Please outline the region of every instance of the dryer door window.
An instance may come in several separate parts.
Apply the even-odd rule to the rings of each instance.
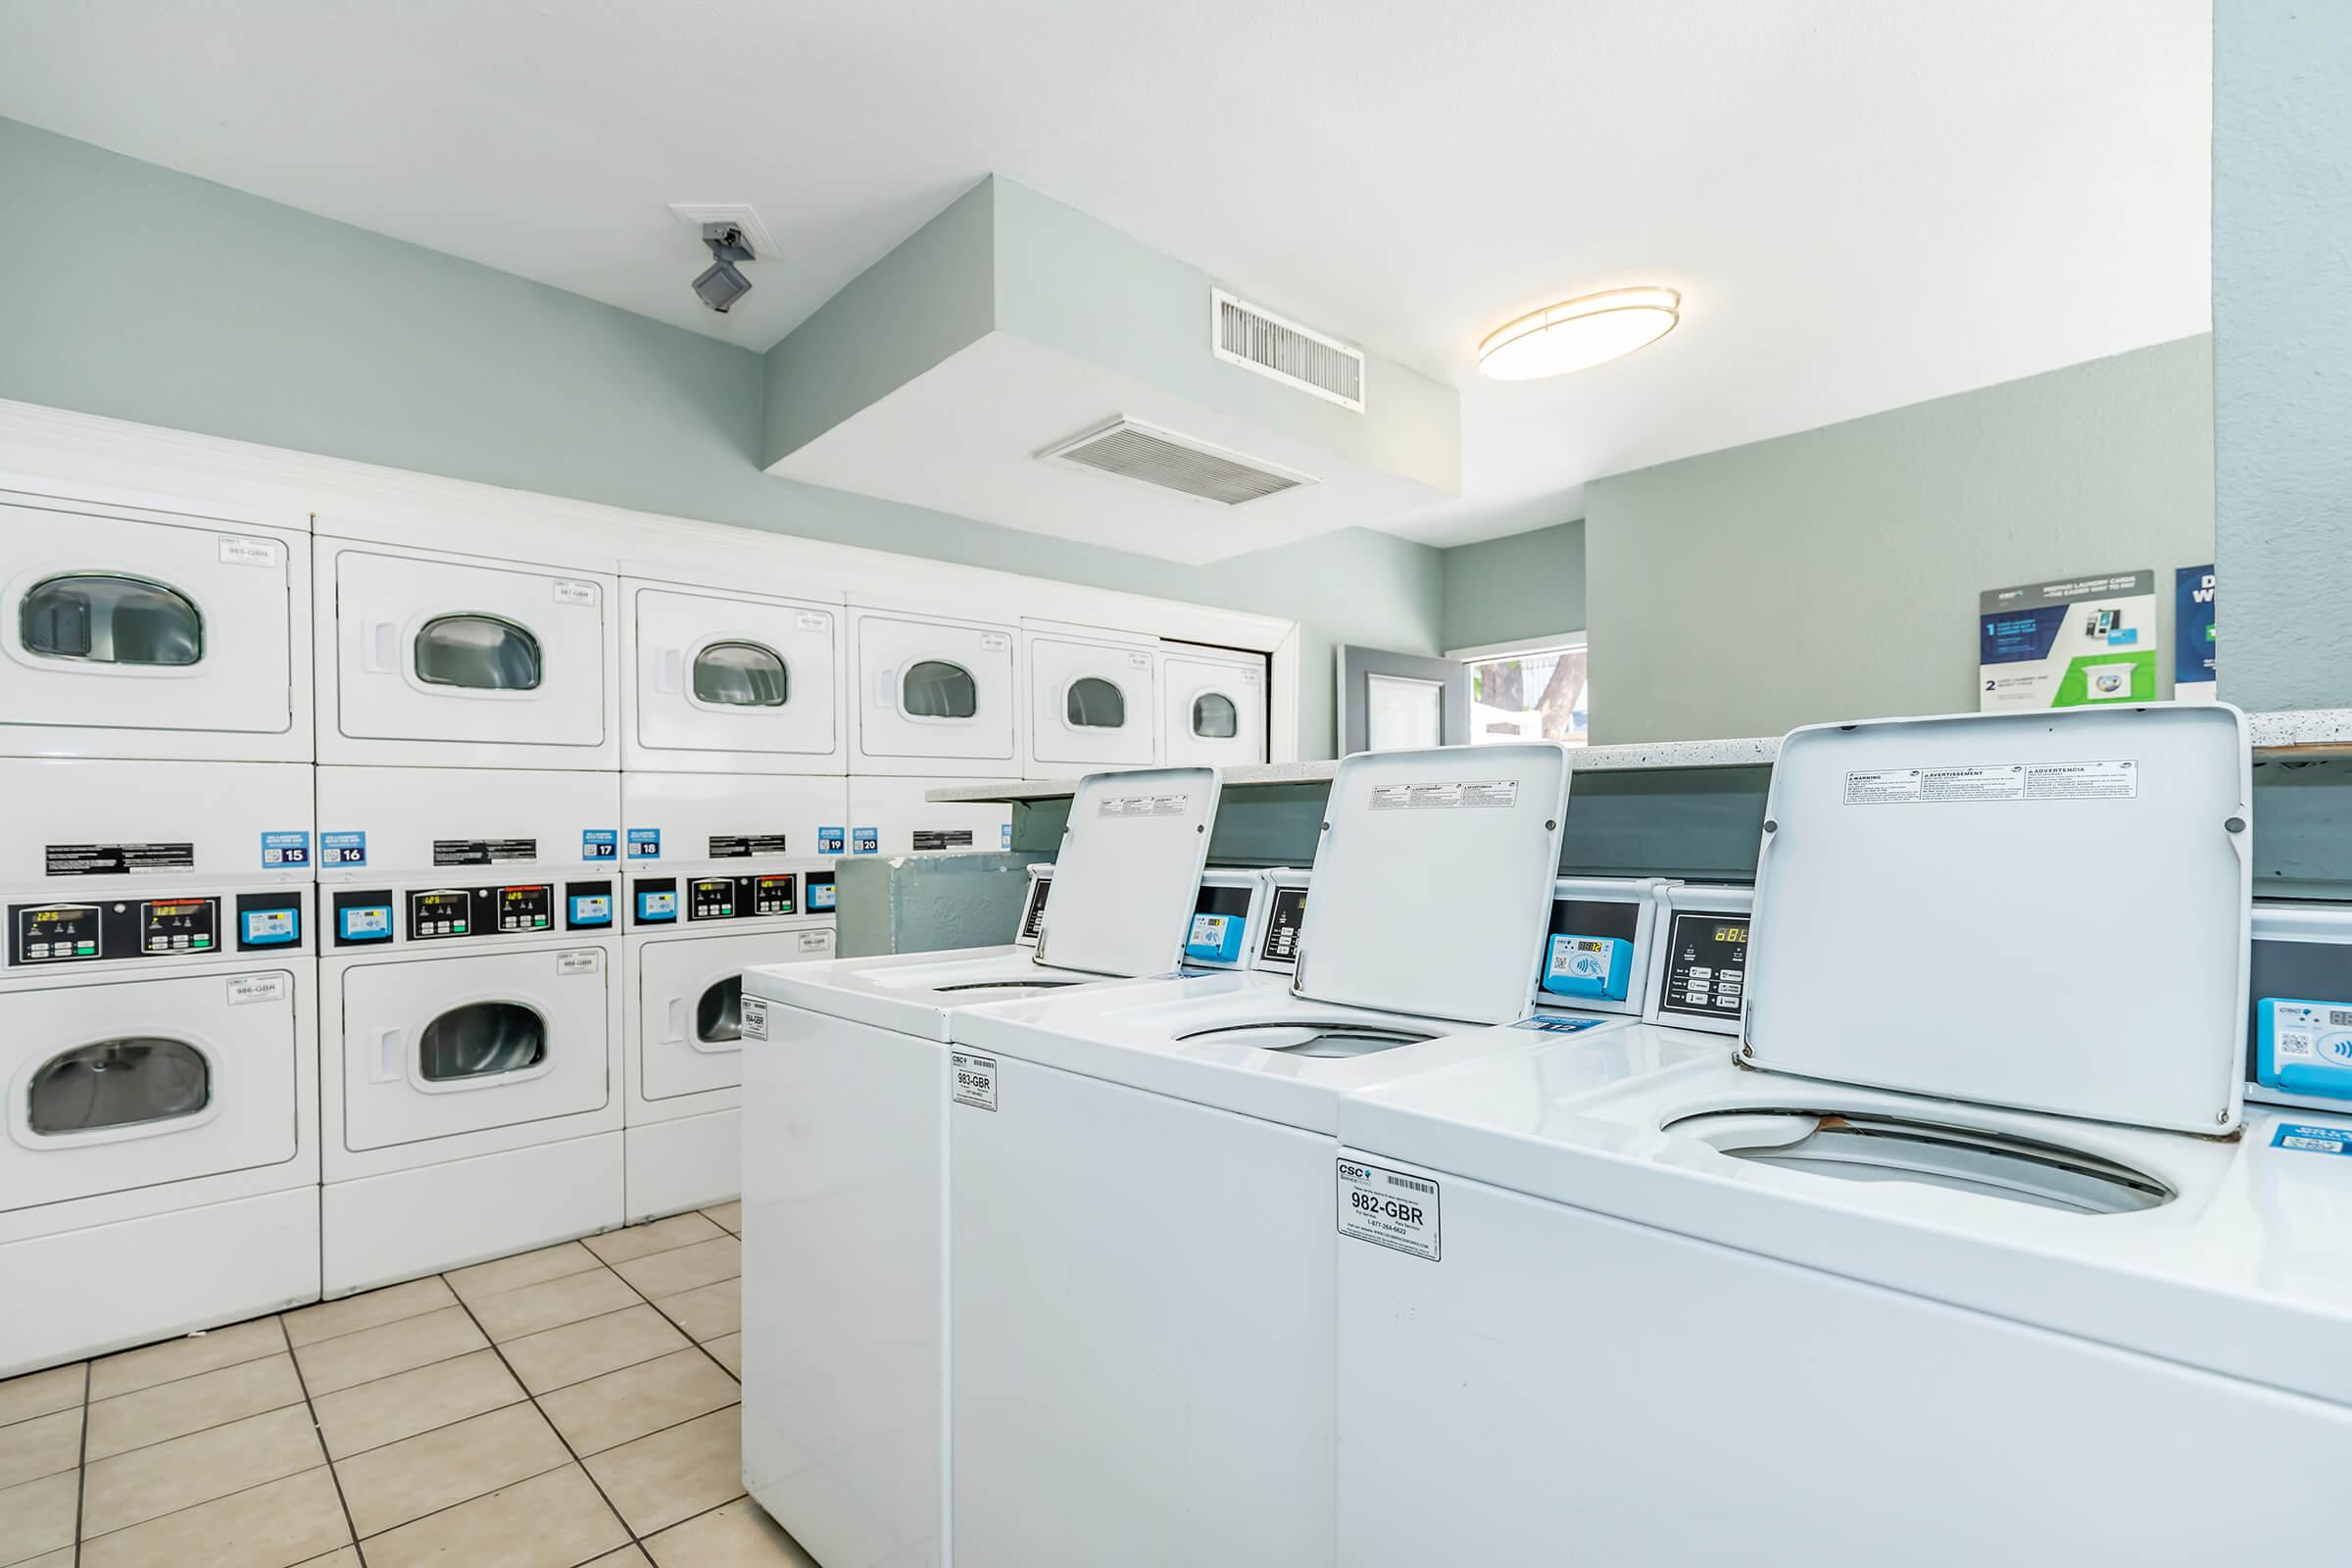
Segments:
[[[719,642],[704,648],[694,659],[693,694],[699,702],[724,707],[780,708],[788,702],[790,689],[788,669],[783,659],[772,650],[752,642]]]
[[[487,691],[535,691],[544,683],[544,660],[538,639],[523,625],[489,614],[462,613],[437,616],[425,622],[416,635],[414,649],[416,675],[424,684]]]
[[[908,717],[939,720],[969,720],[978,712],[978,690],[970,670],[947,661],[925,660],[908,666],[902,682],[902,709]]]
[[[135,1035],[79,1046],[52,1056],[33,1073],[28,1089],[26,1119],[29,1130],[37,1136],[52,1137],[139,1126],[199,1115],[212,1099],[212,1067],[202,1052],[185,1041],[150,1035]]]
[[[1231,740],[1239,735],[1239,722],[1236,705],[1231,698],[1216,692],[1206,692],[1197,697],[1192,704],[1192,733],[1197,739]]]
[[[147,666],[184,666],[196,663],[203,656],[204,628],[202,613],[188,597],[165,584],[134,576],[100,573],[80,573],[47,578],[34,585],[20,602],[20,636],[26,651],[42,658]]]
[[[548,1050],[548,1020],[531,1007],[512,1002],[477,1002],[452,1008],[433,1019],[418,1036],[418,1073],[428,1084],[477,1079],[531,1070],[546,1062]]]
[[[1119,729],[1127,723],[1127,710],[1123,694],[1115,683],[1096,677],[1084,677],[1071,683],[1065,694],[1065,716],[1068,723],[1077,728]]]

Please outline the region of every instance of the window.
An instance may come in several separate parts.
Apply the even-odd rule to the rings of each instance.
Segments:
[[[531,1007],[509,1002],[485,1002],[461,1005],[440,1014],[424,1029],[419,1041],[419,1072],[426,1082],[476,1079],[524,1070],[542,1063],[547,1057],[547,1026],[544,1018]]]
[[[530,691],[542,683],[542,659],[539,641],[522,625],[487,614],[464,613],[436,617],[419,628],[415,641],[416,673],[425,683],[487,690]]]
[[[708,988],[699,1001],[697,1010],[697,1038],[701,1043],[714,1045],[739,1043],[741,1036],[741,974],[729,976]]]
[[[1125,707],[1123,693],[1115,683],[1099,677],[1088,676],[1072,682],[1065,693],[1065,712],[1067,720],[1073,727],[1117,729],[1125,724]]]
[[[1470,668],[1472,695],[1471,741],[1476,744],[1545,738],[1579,746],[1587,743],[1589,719],[1587,648],[1580,637],[1547,642],[1522,649],[1478,649],[1457,654]]]
[[[903,706],[909,716],[945,719],[970,719],[977,714],[977,685],[970,671],[951,662],[924,659],[908,666],[902,680]]]
[[[1239,736],[1238,710],[1235,702],[1222,694],[1208,691],[1196,698],[1192,708],[1192,731],[1196,737],[1205,739],[1233,739]]]
[[[719,706],[781,707],[787,702],[789,683],[785,662],[774,651],[757,643],[734,641],[710,644],[696,656],[693,672],[693,695],[702,702]]]
[[[203,655],[202,615],[188,597],[162,584],[131,576],[103,573],[77,573],[48,578],[34,585],[20,603],[20,638],[26,651],[41,657],[115,664],[181,666],[195,664]]]
[[[210,1101],[209,1063],[198,1050],[180,1041],[147,1036],[130,1036],[90,1044],[63,1053],[44,1063],[29,1081],[28,1127],[36,1135],[55,1135],[122,1128],[185,1117],[203,1110]]]

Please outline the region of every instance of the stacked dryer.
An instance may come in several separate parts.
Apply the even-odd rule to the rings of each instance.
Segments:
[[[0,790],[10,830],[0,838],[0,1083],[7,1097],[0,1140],[0,1376],[316,1298],[319,1264],[312,852],[308,519],[299,514],[207,513],[150,497],[62,492],[37,480],[0,478]]]

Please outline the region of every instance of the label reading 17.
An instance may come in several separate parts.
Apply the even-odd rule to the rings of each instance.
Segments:
[[[1341,1234],[1435,1261],[1441,1260],[1442,1249],[1438,1184],[1432,1180],[1348,1158],[1337,1160],[1338,1228]]]
[[[951,1055],[951,1090],[953,1102],[993,1112],[998,1109],[996,1074],[997,1062],[993,1058],[957,1052]]]

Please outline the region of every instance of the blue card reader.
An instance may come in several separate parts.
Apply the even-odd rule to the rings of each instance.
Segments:
[[[2352,1101],[2352,1004],[2266,998],[2258,1004],[2257,1081],[2264,1086],[2299,1095]]]

